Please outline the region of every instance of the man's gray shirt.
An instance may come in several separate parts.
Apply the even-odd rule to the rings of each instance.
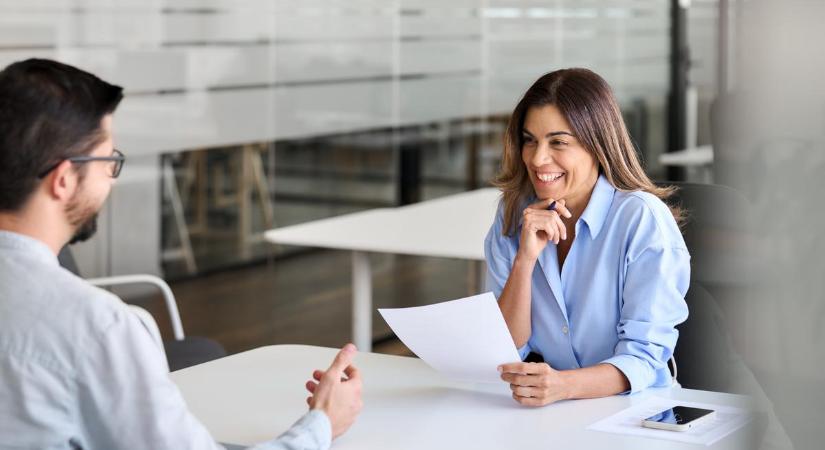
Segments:
[[[86,282],[59,266],[56,256],[44,243],[23,235],[0,230],[0,449],[36,448],[47,449],[209,449],[220,448],[203,425],[189,412],[179,390],[169,377],[165,356],[141,322],[119,298]],[[277,439],[257,445],[254,449],[327,449],[331,440],[330,422],[323,412],[313,411],[303,416],[293,427]]]

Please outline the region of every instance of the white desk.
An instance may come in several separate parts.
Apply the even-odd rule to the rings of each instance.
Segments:
[[[713,147],[709,145],[673,152],[663,153],[659,155],[659,160],[660,164],[670,166],[682,166],[686,167],[697,166],[703,166],[711,164],[714,158]]]
[[[692,445],[585,430],[587,426],[652,395],[725,405],[745,406],[746,398],[734,395],[682,389],[652,389],[638,395],[563,402],[540,408],[523,407],[513,402],[506,384],[475,384],[455,382],[442,377],[419,359],[360,352],[355,361],[364,378],[364,409],[353,427],[333,444],[335,450],[473,449],[486,450],[548,448],[632,450],[700,448]],[[270,439],[285,430],[306,411],[304,384],[314,369],[327,367],[337,350],[310,346],[280,345],[259,348],[172,373],[171,377],[180,388],[189,407],[219,441],[246,445]],[[747,448],[747,427],[719,441],[712,449]]]
[[[493,221],[499,196],[498,189],[488,188],[453,195],[398,208],[375,209],[271,230],[265,233],[265,239],[273,243],[339,249],[352,251],[353,313],[353,340],[360,350],[369,351],[371,347],[371,325],[372,303],[371,272],[366,252],[375,252],[479,260],[484,260],[483,243],[487,232]]]
[[[713,146],[707,145],[674,152],[663,153],[659,155],[659,164],[666,166],[673,166],[686,168],[687,180],[702,183],[713,183],[713,172],[712,165],[714,158]]]

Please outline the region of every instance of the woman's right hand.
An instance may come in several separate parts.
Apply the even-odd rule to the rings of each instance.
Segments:
[[[568,237],[566,227],[561,219],[562,215],[567,218],[573,217],[571,213],[566,207],[564,200],[545,199],[530,205],[523,212],[523,224],[520,239],[519,254],[531,262],[535,261],[546,246],[551,241],[558,245],[560,240],[564,240]],[[555,204],[552,210],[547,209],[555,200]]]

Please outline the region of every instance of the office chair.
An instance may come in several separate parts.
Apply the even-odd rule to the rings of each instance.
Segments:
[[[685,388],[726,392],[730,392],[735,381],[732,376],[741,360],[735,352],[726,329],[724,314],[710,293],[699,282],[692,282],[685,298],[689,311],[689,318],[677,327],[679,338],[673,356],[679,362],[678,382]]]
[[[674,186],[678,189],[667,202],[681,206],[687,215],[681,230],[691,257],[691,284],[685,299],[688,304],[690,315],[686,322],[678,327],[680,336],[674,356],[679,363],[678,380],[684,387],[700,389],[721,390],[729,389],[734,362],[738,357],[734,351],[727,332],[728,323],[724,319],[724,310],[732,311],[736,309],[734,304],[743,299],[749,276],[744,247],[745,227],[749,204],[747,198],[737,190],[723,185],[682,182],[663,182],[659,186]]]
[[[688,218],[682,226],[682,233],[687,247],[691,255],[691,280],[698,282],[721,304],[735,301],[743,288],[752,276],[746,253],[746,223],[749,205],[748,199],[740,192],[730,187],[719,185],[682,182],[667,182],[659,184],[674,186],[679,189],[667,202],[680,205],[685,211]]]
[[[170,371],[174,371],[213,360],[227,355],[225,349],[216,341],[203,337],[185,335],[174,295],[166,282],[159,277],[140,274],[87,279],[89,283],[102,287],[109,287],[133,284],[150,284],[156,287],[161,291],[170,320],[174,337],[173,340],[162,341],[158,328],[148,311],[134,305],[130,305],[158,343],[162,346],[165,352]],[[67,245],[62,248],[58,256],[58,260],[62,266],[76,275],[81,276],[77,265]]]

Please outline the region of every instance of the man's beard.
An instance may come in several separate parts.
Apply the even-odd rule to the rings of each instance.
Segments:
[[[98,211],[89,202],[85,202],[81,200],[77,200],[70,203],[66,208],[66,213],[70,224],[75,227],[75,232],[68,244],[72,244],[85,241],[93,236],[97,229],[97,221]]]
[[[74,234],[69,242],[70,245],[78,242],[82,242],[87,240],[95,234],[97,230],[97,212],[96,212],[79,226],[76,230]]]

